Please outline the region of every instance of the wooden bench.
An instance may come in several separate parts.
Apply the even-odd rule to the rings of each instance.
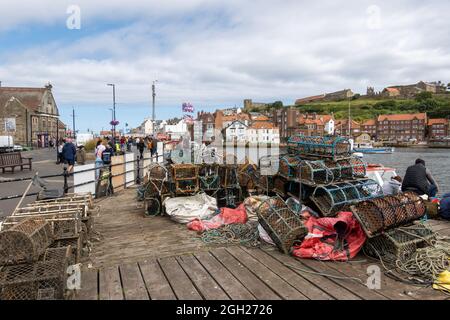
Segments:
[[[28,167],[30,171],[32,168],[32,161],[31,163],[32,158],[30,157],[22,157],[20,152],[14,152],[12,153],[6,153],[0,154],[0,169],[1,167],[3,173],[5,173],[5,169],[7,168],[11,168],[11,169],[14,174],[15,167],[20,167],[23,172],[24,167]]]

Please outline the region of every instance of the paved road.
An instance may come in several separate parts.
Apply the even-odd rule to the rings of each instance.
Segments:
[[[53,149],[39,149],[27,152],[22,152],[22,156],[33,157],[32,163],[33,167],[31,171],[27,169],[20,171],[17,167],[15,173],[8,172],[0,173],[0,197],[15,195],[22,195],[30,181],[12,182],[2,183],[2,180],[28,177],[32,177],[37,171],[41,177],[42,176],[58,174],[63,173],[63,164],[57,165],[56,162],[56,151]],[[20,199],[4,200],[0,202],[0,218],[10,215],[18,203]],[[48,184],[49,189],[63,188],[64,183],[63,176],[45,179]],[[35,196],[25,197],[24,204],[30,203],[35,200]],[[40,188],[33,185],[29,193],[39,192]],[[72,183],[69,177],[69,185]]]

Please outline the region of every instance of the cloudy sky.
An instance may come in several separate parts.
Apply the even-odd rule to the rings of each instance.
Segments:
[[[54,91],[63,121],[69,124],[72,105],[76,108],[78,130],[109,128],[112,95],[107,83],[115,83],[117,87],[117,119],[134,127],[151,114],[151,82],[157,78],[157,119],[179,116],[182,102],[191,102],[197,110],[209,110],[242,104],[243,99],[250,98],[261,103],[279,100],[291,105],[296,98],[349,88],[362,93],[370,85],[379,90],[388,85],[415,82],[421,80],[450,82],[449,0],[355,1],[245,0],[150,0],[146,1],[130,0],[69,0],[0,0],[2,15],[0,22],[0,80],[3,86],[41,86],[50,81],[54,87]]]

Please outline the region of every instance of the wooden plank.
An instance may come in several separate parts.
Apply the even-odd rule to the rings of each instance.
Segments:
[[[124,161],[125,163],[125,157],[123,156],[115,156],[111,157],[111,174],[113,175],[112,179],[112,183],[114,190],[114,192],[118,192],[124,189],[125,177],[125,166]],[[119,165],[122,164],[124,165]],[[118,175],[121,174],[123,175]],[[114,176],[117,175],[119,176]]]
[[[192,255],[184,255],[177,258],[178,262],[190,278],[206,300],[229,300],[229,297],[217,283],[200,264]]]
[[[75,296],[75,300],[98,300],[98,269],[83,269],[81,275],[81,288]]]
[[[274,251],[265,251],[270,255],[279,261],[287,266],[292,270],[307,280],[326,292],[331,296],[336,299],[341,300],[360,300],[360,298],[349,290],[346,289],[338,285],[329,279],[321,275],[307,267],[302,265],[297,261],[291,257]],[[298,267],[302,269],[294,268],[288,266],[294,266]]]
[[[242,283],[257,299],[266,300],[279,300],[280,298],[276,293],[262,282],[252,273],[243,265],[225,250],[225,248],[220,248],[209,251]]]
[[[194,255],[200,263],[208,272],[215,280],[225,291],[232,300],[255,300],[255,297],[226,269],[220,264],[217,259],[212,256],[209,252],[195,252]]]
[[[150,296],[151,300],[175,300],[176,297],[172,290],[169,283],[165,277],[157,261],[155,260],[149,260],[151,261],[140,262],[139,264],[143,278]]]
[[[260,263],[264,264],[267,268],[271,269],[274,273],[281,277],[287,282],[293,286],[298,290],[304,295],[310,299],[315,300],[333,300],[333,298],[325,292],[296,273],[269,255],[264,251],[260,249],[256,250],[252,250],[245,248],[241,248],[257,259]]]
[[[173,256],[166,258],[158,259],[159,263],[175,294],[178,299],[183,300],[201,300],[202,297],[197,290],[194,285]]]
[[[286,300],[307,300],[308,298],[293,287],[289,283],[284,281],[281,277],[262,264],[248,253],[244,251],[238,247],[230,247],[226,249],[232,255],[241,263],[245,265],[249,270],[274,291],[281,297]]]
[[[374,263],[370,264],[365,262],[351,262],[333,262],[328,264],[329,267],[338,272],[348,275],[354,276],[363,280],[363,281],[367,281],[369,275],[367,272],[367,270],[370,265],[378,265]],[[371,290],[380,294],[389,299],[398,300],[411,300],[412,298],[407,295],[401,290],[402,286],[397,282],[383,275],[381,267],[379,265],[381,273],[381,280],[380,289],[371,289]]]
[[[337,276],[335,277],[331,276],[327,278],[344,288],[349,290],[356,295],[365,300],[386,300],[387,298],[374,290],[369,289],[365,284],[365,280],[368,280],[366,275],[362,280],[355,274],[354,270],[350,269],[346,273],[334,269],[330,267],[330,264],[335,264],[338,262],[325,261],[321,261],[310,259],[301,259],[297,261],[306,266],[317,272]],[[362,282],[350,279],[350,277],[353,277],[362,281]],[[342,279],[336,277],[343,277]]]
[[[99,270],[99,296],[100,300],[123,300],[124,298],[120,276],[119,270],[117,266],[110,267],[104,268]]]
[[[150,300],[143,280],[137,263],[130,263],[128,264],[120,265],[119,268],[122,280],[122,284],[125,298],[127,300]]]

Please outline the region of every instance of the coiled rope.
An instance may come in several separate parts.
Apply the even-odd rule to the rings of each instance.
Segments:
[[[245,224],[233,224],[225,225],[217,229],[208,230],[202,233],[201,238],[204,243],[211,244],[237,244],[247,246],[256,247],[260,245],[259,236],[259,232],[257,227],[259,223],[252,222],[248,222]]]

